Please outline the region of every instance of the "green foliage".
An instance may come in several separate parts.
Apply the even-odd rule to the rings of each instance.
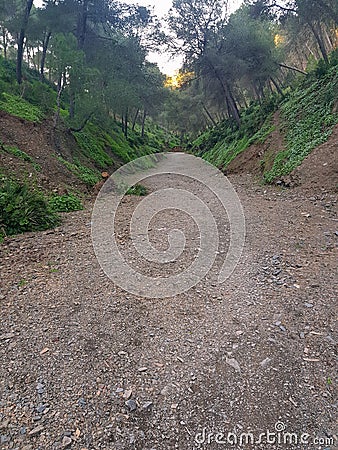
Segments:
[[[43,114],[50,114],[54,110],[56,102],[56,93],[54,89],[45,82],[41,82],[36,80],[32,80],[34,81],[24,83],[24,93],[23,95],[24,99],[32,105],[38,108],[38,110],[41,110],[41,118],[43,118]]]
[[[7,153],[11,154],[16,157],[21,159],[24,161],[31,163],[35,170],[39,172],[41,171],[41,166],[35,162],[33,158],[25,152],[19,149],[18,147],[14,146],[3,145],[2,147]]]
[[[338,89],[338,73],[334,54],[329,65],[318,64],[312,73],[307,77],[292,91],[290,90],[285,98],[274,95],[264,101],[261,105],[255,103],[242,113],[242,123],[240,129],[234,129],[228,119],[212,130],[207,131],[194,141],[192,150],[214,165],[224,168],[237,156],[252,144],[257,143],[263,143],[274,129],[272,122],[272,114],[277,108],[280,102],[282,127],[286,134],[286,149],[281,150],[274,158],[269,165],[271,169],[264,173],[264,182],[271,183],[276,179],[290,173],[309,155],[314,148],[327,141],[334,127],[338,122],[338,114],[332,112]]]
[[[71,193],[72,194],[57,195],[53,195],[49,200],[49,204],[52,210],[56,212],[68,212],[82,210],[83,206],[81,201],[76,195]]]
[[[5,111],[10,114],[32,122],[41,122],[44,117],[43,113],[39,107],[33,105],[19,96],[11,94],[5,92],[1,94],[2,100],[0,100],[0,110]]]
[[[220,126],[208,131],[199,137],[193,144],[192,149],[195,153],[197,149],[203,149],[200,152],[205,160],[218,167],[225,169],[238,155],[244,151],[251,145],[257,143],[263,143],[270,134],[274,131],[275,127],[272,123],[272,117],[271,112],[278,106],[274,95],[261,109],[256,105],[252,105],[248,110],[243,113],[243,122],[241,128],[237,130],[232,129],[230,120],[223,122]],[[210,148],[210,150],[205,151],[203,150]]]
[[[286,138],[287,150],[280,152],[276,157],[272,169],[264,174],[264,179],[268,184],[280,177],[291,173],[311,152],[315,148],[328,140],[333,128],[338,122],[338,114],[332,112],[334,103],[338,89],[338,76],[337,67],[333,67],[322,77],[318,79],[312,77],[292,93],[289,97],[283,104],[281,108],[281,115],[284,127],[286,130]]]
[[[146,196],[148,192],[146,187],[142,185],[136,184],[136,185],[131,187],[127,192],[127,195],[144,196]]]
[[[53,211],[44,195],[36,189],[30,189],[27,184],[20,184],[3,176],[0,180],[0,232],[3,236],[12,235],[29,231],[40,231],[57,226],[60,222],[58,215]]]
[[[106,150],[109,145],[109,140],[107,135],[97,126],[89,122],[82,131],[73,133],[77,142],[82,150],[84,155],[88,157],[100,167],[104,169],[113,164],[112,158],[107,155]]]
[[[82,165],[78,159],[74,159],[74,163],[70,163],[70,162],[65,160],[61,157],[58,157],[58,160],[65,165],[66,168],[79,178],[83,182],[89,186],[94,186],[97,182],[101,180],[101,175],[99,171],[94,170]]]

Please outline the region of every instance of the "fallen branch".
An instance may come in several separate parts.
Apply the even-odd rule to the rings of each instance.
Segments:
[[[308,75],[308,73],[300,69],[286,65],[286,64],[279,63],[279,66],[283,68],[284,68],[300,73],[304,75]]]

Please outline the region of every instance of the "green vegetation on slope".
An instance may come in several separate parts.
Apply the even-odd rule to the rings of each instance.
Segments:
[[[75,194],[71,193],[70,194],[58,195],[54,195],[49,198],[49,204],[54,212],[68,212],[82,210],[83,206],[81,200]]]
[[[265,100],[262,105],[254,103],[242,113],[242,125],[238,130],[230,119],[226,120],[216,127],[201,135],[198,139],[194,141],[191,147],[192,152],[196,153],[201,156],[207,161],[224,170],[230,163],[235,158],[252,144],[257,143],[263,143],[270,133],[275,130],[272,121],[272,115],[277,109],[281,98],[276,94]]]
[[[52,208],[47,198],[39,191],[26,184],[22,184],[3,176],[0,179],[0,241],[5,236],[12,235],[29,231],[40,231],[57,226],[60,222],[60,218]]]
[[[201,135],[193,144],[191,149],[209,162],[222,169],[226,169],[230,162],[254,143],[262,143],[274,129],[272,122],[272,114],[279,106],[281,113],[281,126],[286,138],[286,148],[279,151],[272,162],[272,168],[264,173],[263,178],[265,182],[272,183],[278,178],[292,172],[314,148],[327,141],[334,127],[338,122],[338,114],[333,112],[334,102],[337,97],[338,88],[337,51],[331,55],[331,63],[326,66],[321,62],[316,69],[291,90],[285,91],[285,97],[274,95],[264,101],[262,105],[254,104],[242,113],[242,126],[238,129],[233,129],[231,121],[227,120],[218,126]]]
[[[338,92],[338,74],[337,65],[329,69],[327,73],[318,79],[313,75],[306,79],[304,83],[288,96],[288,98],[281,106],[281,113],[282,125],[286,133],[286,149],[278,153],[274,161],[272,169],[264,174],[264,180],[269,183],[280,177],[290,173],[318,146],[327,141],[334,127],[338,122],[338,114],[333,112],[334,102]]]
[[[79,131],[71,131],[77,144],[72,150],[72,159],[66,159],[62,156],[52,155],[64,165],[65,171],[69,171],[90,188],[102,179],[101,174],[103,170],[110,171],[139,157],[161,151],[173,137],[163,129],[148,119],[143,137],[140,125],[136,124],[135,130],[130,129],[127,138],[121,128],[121,125],[111,118],[102,124],[94,118]],[[10,177],[3,175],[1,179],[0,190],[0,233],[2,237],[29,231],[38,231],[53,227],[61,221],[57,212],[66,212],[78,210],[83,208],[82,202],[75,193],[71,192],[65,195],[50,195],[39,190],[32,184],[32,180],[21,183],[14,180]],[[56,91],[54,86],[46,82],[40,82],[38,73],[25,67],[25,79],[21,86],[15,82],[15,64],[0,57],[0,109],[12,115],[31,122],[39,123],[46,119],[52,119],[56,110]],[[4,145],[0,143],[0,152],[5,152],[23,161],[30,163],[37,172],[43,171],[43,167],[36,163],[33,157],[15,145]],[[71,130],[69,123],[69,112],[66,105],[62,104],[59,126]],[[140,195],[145,195],[147,190],[142,186],[135,186],[127,194]],[[46,127],[51,125],[46,123]]]

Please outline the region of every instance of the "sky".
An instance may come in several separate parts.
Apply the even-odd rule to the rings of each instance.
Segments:
[[[148,59],[152,62],[154,62],[158,64],[162,72],[168,75],[173,75],[182,65],[183,58],[180,56],[172,58],[167,54],[150,53]],[[172,0],[123,0],[124,3],[137,4],[143,6],[148,6],[154,9],[154,13],[159,17],[165,16],[168,12],[172,4]],[[230,12],[235,11],[243,2],[243,0],[229,0],[229,8]],[[35,6],[41,6],[43,0],[34,0]]]

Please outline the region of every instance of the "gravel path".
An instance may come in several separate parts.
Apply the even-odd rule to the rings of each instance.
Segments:
[[[247,224],[247,241],[241,262],[229,280],[222,285],[216,284],[211,276],[186,293],[173,298],[152,300],[134,297],[115,286],[103,273],[94,255],[90,234],[91,209],[66,215],[63,226],[53,231],[34,233],[8,239],[1,248],[1,291],[2,317],[0,344],[2,365],[0,422],[1,448],[26,450],[71,448],[76,449],[138,449],[143,450],[217,448],[236,449],[335,449],[336,398],[335,327],[337,283],[336,263],[337,235],[336,196],[324,191],[308,193],[299,189],[286,191],[258,186],[250,176],[236,175],[230,178],[242,201]],[[150,237],[160,249],[165,231],[174,226],[186,230],[187,250],[172,271],[184,268],[194,253],[194,226],[187,217],[163,213],[152,226]],[[130,215],[141,199],[129,196],[122,204],[118,223],[118,240],[137,267],[140,261],[132,253],[127,234]],[[149,179],[147,183],[151,190],[187,182],[168,175]],[[216,217],[222,236],[220,259],[227,246],[227,224],[224,218]],[[163,269],[155,264],[143,270],[157,276]],[[189,188],[201,192],[198,183],[189,181]],[[309,435],[306,443],[300,443],[302,432]],[[288,442],[291,438],[299,440],[297,444]]]

